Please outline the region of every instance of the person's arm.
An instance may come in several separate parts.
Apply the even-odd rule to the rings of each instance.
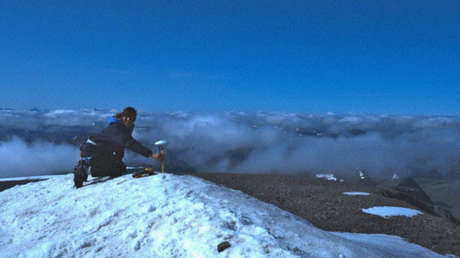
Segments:
[[[127,143],[132,145],[127,146],[127,148],[137,153],[144,155],[145,157],[149,157],[156,160],[160,162],[164,160],[164,155],[162,155],[158,153],[154,153],[149,149],[144,146],[136,140],[135,139],[131,137],[130,141]]]
[[[164,160],[164,156],[160,154],[155,153],[143,145],[132,137],[132,134],[134,127],[133,125],[132,127],[128,128],[128,133],[125,132],[125,137],[126,137],[124,141],[126,143],[125,146],[127,148],[146,157],[149,157],[156,160],[160,161],[160,162]]]
[[[132,151],[140,154],[146,157],[150,157],[155,158],[153,157],[154,153],[152,151],[140,143],[131,136],[130,135],[126,143],[126,147]]]

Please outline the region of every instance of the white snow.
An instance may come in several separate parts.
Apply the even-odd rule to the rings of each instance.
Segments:
[[[374,215],[380,216],[386,218],[393,216],[404,216],[411,217],[416,215],[423,214],[422,212],[414,209],[400,207],[386,206],[375,206],[377,207],[373,207],[366,209],[362,209],[363,212]]]
[[[31,180],[44,180],[49,179],[53,177],[55,177],[58,175],[45,175],[41,176],[34,176],[18,177],[0,178],[0,182],[13,181]]]
[[[346,195],[355,196],[366,196],[370,195],[369,193],[365,192],[345,192],[342,194]]]
[[[183,176],[164,174],[135,179],[128,175],[109,180],[102,179],[91,181],[79,189],[73,188],[72,174],[55,176],[45,181],[16,186],[0,193],[0,248],[3,257],[441,257],[432,251],[391,236],[382,236],[378,241],[372,236],[361,234],[330,233],[319,229],[302,219],[270,204],[264,203],[239,191],[229,189],[192,176]],[[218,254],[217,247],[222,241],[228,241],[232,246]]]
[[[403,238],[397,236],[382,234],[363,234],[357,233],[335,232],[329,232],[338,236],[351,240],[362,243],[366,245],[371,246],[377,250],[390,248],[394,250],[405,250],[409,248],[413,250],[414,255],[419,252],[421,256],[425,252],[425,248],[415,244],[406,242]],[[405,255],[401,255],[402,258]]]
[[[324,178],[330,181],[337,181],[337,178],[332,174],[316,174],[316,178]]]

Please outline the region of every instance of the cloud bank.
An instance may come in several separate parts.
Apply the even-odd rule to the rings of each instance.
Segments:
[[[375,177],[388,178],[395,172],[401,175],[426,174],[434,175],[454,173],[459,169],[460,151],[460,117],[450,116],[402,116],[378,115],[322,114],[274,113],[259,112],[255,113],[232,112],[222,113],[190,113],[184,112],[162,113],[145,113],[141,112],[137,121],[134,137],[147,146],[153,149],[153,142],[160,139],[169,141],[167,167],[171,170],[210,172],[263,173],[301,174],[314,173],[356,174],[358,170],[362,170]],[[1,140],[0,151],[0,161],[9,166],[8,170],[0,167],[0,176],[12,175],[10,171],[32,174],[63,170],[71,171],[73,165],[78,158],[78,139],[103,129],[109,117],[114,114],[115,110],[76,110],[27,111],[1,110],[0,117],[5,122],[0,125]],[[126,164],[131,165],[153,165],[153,161],[128,152],[126,156]],[[37,163],[26,165],[29,156],[40,150],[48,154],[42,158],[50,161],[44,167]],[[8,150],[16,148],[14,152]]]
[[[6,142],[0,142],[0,162],[1,166],[0,173],[0,177],[11,177],[37,175],[45,175],[56,174],[66,172],[74,165],[75,159],[79,154],[79,150],[74,146],[63,144],[57,145],[52,143],[39,141],[30,144],[19,138],[15,137]]]

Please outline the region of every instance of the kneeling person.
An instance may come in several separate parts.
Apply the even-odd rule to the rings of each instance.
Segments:
[[[134,128],[134,123],[138,114],[135,109],[131,107],[127,107],[122,112],[117,114],[109,120],[109,125],[100,133],[94,136],[90,136],[86,143],[80,146],[81,153],[80,154],[81,158],[76,166],[74,170],[74,179],[75,187],[79,188],[87,179],[89,167],[93,177],[109,176],[114,177],[119,176],[126,172],[126,167],[122,160],[124,153],[124,149],[127,148],[146,157],[150,157],[156,160],[160,161],[165,158],[159,154],[153,153],[151,150],[144,146],[132,137],[132,133]]]

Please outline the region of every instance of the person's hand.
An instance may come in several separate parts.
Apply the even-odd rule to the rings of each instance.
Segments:
[[[156,160],[160,162],[163,162],[165,160],[165,156],[161,154],[155,153],[153,153],[151,157]]]

